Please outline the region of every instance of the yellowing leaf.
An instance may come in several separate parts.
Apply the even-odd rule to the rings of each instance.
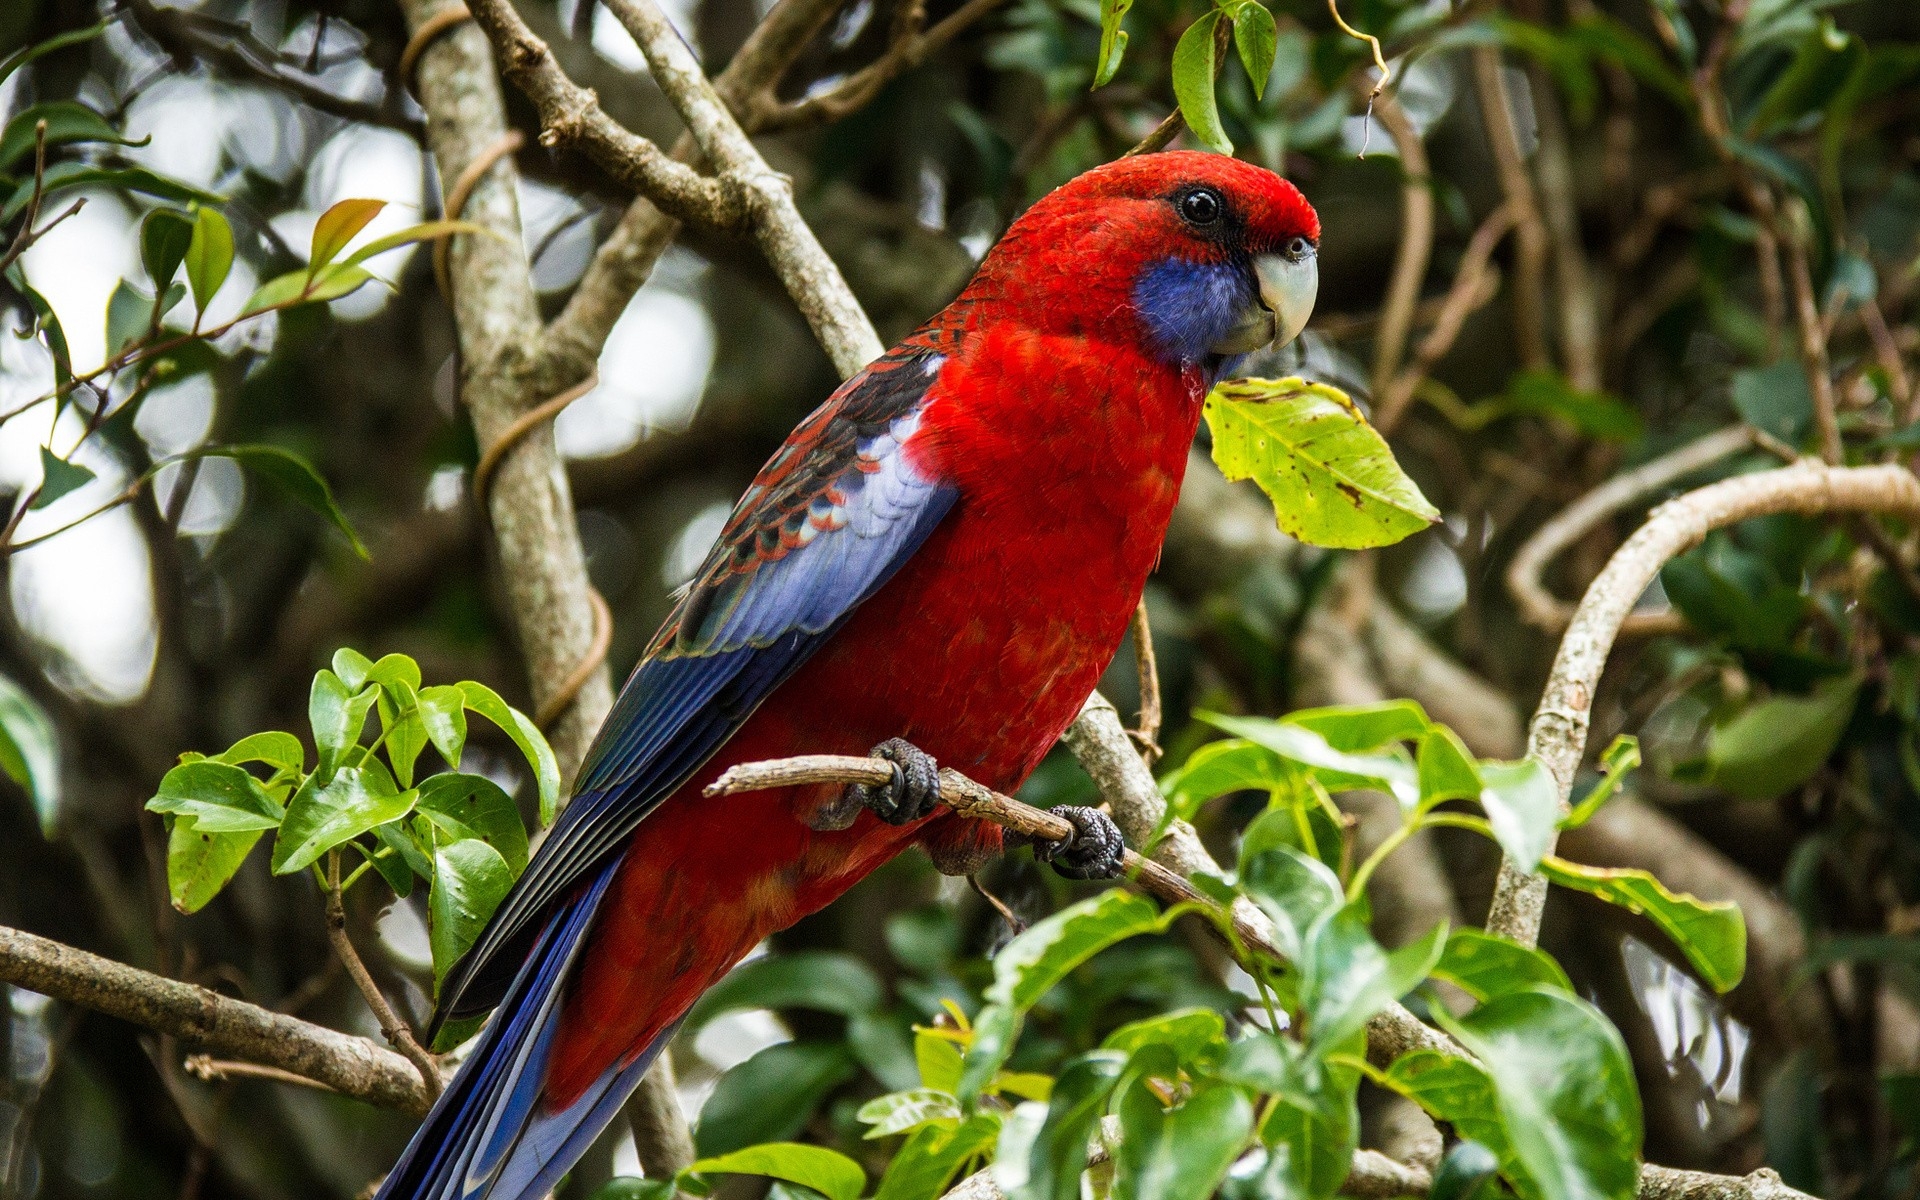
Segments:
[[[1229,480],[1253,479],[1274,503],[1280,529],[1315,546],[1354,549],[1394,544],[1438,520],[1440,515],[1398,465],[1386,443],[1345,394],[1329,386],[1288,378],[1236,380],[1218,385],[1206,400],[1205,413],[1213,434],[1213,459]]]
[[[346,246],[386,205],[386,201],[370,199],[346,199],[333,205],[317,220],[312,236],[309,266],[310,276],[333,261]]]

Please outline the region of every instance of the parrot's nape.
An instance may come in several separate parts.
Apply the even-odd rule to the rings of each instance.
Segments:
[[[1010,227],[958,300],[839,389],[795,430],[742,497],[706,561],[623,689],[584,764],[571,802],[481,937],[445,982],[434,1024],[494,1012],[463,1065],[378,1193],[389,1198],[534,1200],[552,1188],[611,1120],[697,997],[767,935],[824,906],[877,866],[915,842],[947,873],[970,874],[1003,847],[1000,827],[938,810],[937,760],[1005,793],[1019,788],[1064,730],[1118,648],[1161,547],[1207,391],[1243,354],[1298,335],[1315,302],[1318,218],[1298,191],[1275,173],[1220,155],[1173,151],[1126,159],[1086,173],[1044,197]],[[701,789],[729,765],[803,753],[880,754],[898,765],[892,784],[873,788],[814,785],[708,800]],[[1115,873],[1121,842],[1107,817],[1090,809],[1061,809],[1079,832],[1037,852],[1074,878]]]

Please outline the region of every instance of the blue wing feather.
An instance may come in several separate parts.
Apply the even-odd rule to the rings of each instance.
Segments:
[[[446,980],[435,1022],[481,1014],[501,1002],[554,905],[623,846],[648,812],[685,782],[786,678],[915,552],[949,511],[957,493],[916,471],[902,450],[914,435],[943,356],[909,341],[853,379],[794,432],[739,503],[696,579],[627,683],[582,767],[573,798],[477,943]]]

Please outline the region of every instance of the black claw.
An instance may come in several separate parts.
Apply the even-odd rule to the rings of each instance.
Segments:
[[[890,761],[894,767],[890,782],[877,785],[849,784],[847,790],[848,797],[869,808],[882,820],[892,825],[905,825],[929,816],[940,801],[938,766],[933,758],[906,740],[895,738],[876,746],[870,755]]]
[[[1121,875],[1125,852],[1124,840],[1110,816],[1096,809],[1076,806],[1060,806],[1050,811],[1072,823],[1075,831],[1071,837],[1055,842],[1036,842],[1034,848],[1035,858],[1051,864],[1063,877],[1078,880],[1111,879]]]

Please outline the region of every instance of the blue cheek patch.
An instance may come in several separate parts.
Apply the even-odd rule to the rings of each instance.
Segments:
[[[1136,281],[1133,299],[1157,351],[1173,364],[1203,363],[1211,347],[1231,330],[1239,313],[1255,299],[1244,271],[1230,263],[1204,263],[1170,258],[1147,267]]]

